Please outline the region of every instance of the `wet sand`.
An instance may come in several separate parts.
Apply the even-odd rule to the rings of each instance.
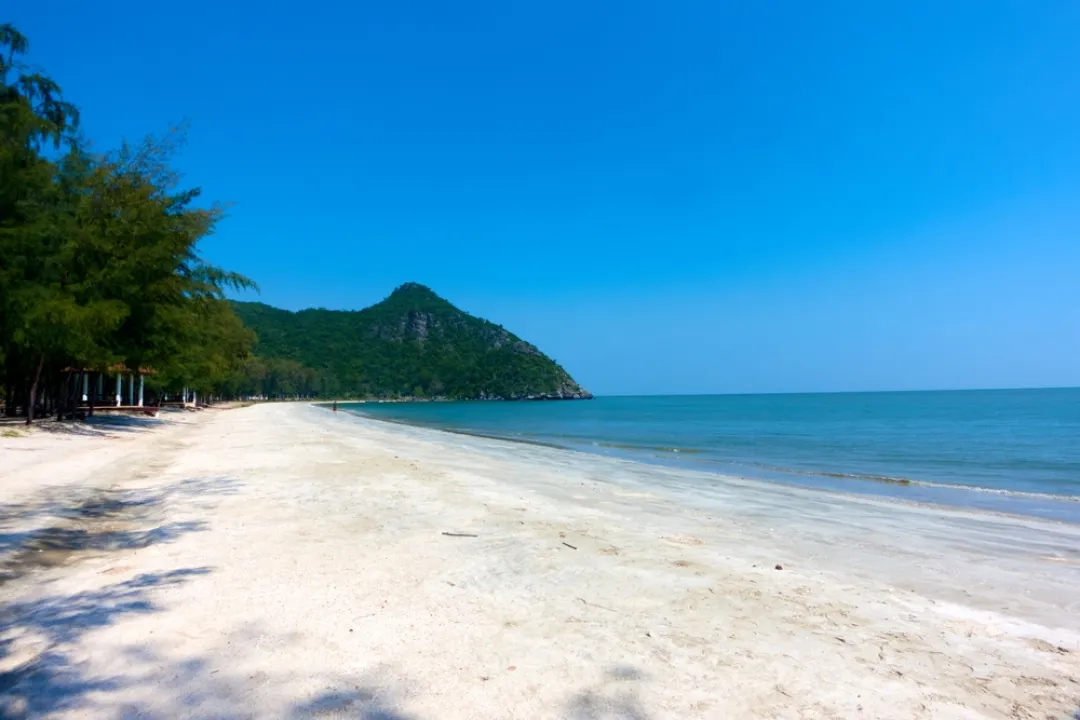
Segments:
[[[343,717],[388,720],[435,718],[1073,718],[1080,696],[1080,527],[1025,518],[911,506],[702,474],[370,421],[300,403],[163,415],[161,421],[0,439],[0,717]]]

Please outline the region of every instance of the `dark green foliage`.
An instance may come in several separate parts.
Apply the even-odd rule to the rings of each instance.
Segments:
[[[499,326],[463,312],[425,287],[411,282],[398,288],[387,299],[365,310],[353,312],[312,309],[293,313],[258,303],[234,303],[236,312],[258,337],[255,353],[264,364],[291,360],[315,371],[308,387],[322,396],[351,397],[400,397],[474,399],[571,398],[588,396],[561,367],[534,347]]]
[[[28,70],[19,58],[28,50],[27,40],[10,25],[0,25],[0,379],[8,414],[21,407],[31,421],[37,405],[69,410],[80,374],[151,369],[150,389],[177,390],[184,386],[210,393],[243,362],[254,339],[224,299],[224,288],[252,287],[250,280],[206,264],[197,253],[198,242],[212,232],[221,208],[198,206],[198,190],[181,189],[169,163],[184,134],[179,130],[106,155],[91,155],[72,134],[79,115],[50,78]],[[39,403],[39,390],[45,390],[50,402]]]

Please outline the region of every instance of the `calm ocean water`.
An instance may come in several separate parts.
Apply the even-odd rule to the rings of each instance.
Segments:
[[[699,470],[819,488],[909,500],[1019,513],[1080,523],[1080,388],[1072,389],[771,395],[608,397],[576,402],[492,402],[344,404],[342,408],[372,417],[480,435],[547,444],[650,462],[681,465]]]

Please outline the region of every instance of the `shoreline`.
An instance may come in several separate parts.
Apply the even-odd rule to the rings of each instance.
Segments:
[[[0,600],[0,714],[12,717],[378,717],[396,720],[485,717],[556,718],[780,717],[987,718],[1017,715],[1072,717],[1080,694],[1080,528],[1034,519],[925,508],[734,478],[703,490],[684,470],[384,422],[295,402],[175,416],[107,435],[0,438],[0,455],[17,446],[27,450],[17,468],[0,467],[3,499]]]
[[[741,512],[744,506],[753,508],[755,517],[775,525],[789,523],[804,531],[801,504],[827,509],[831,514],[841,510],[857,515],[861,530],[879,535],[881,526],[897,528],[897,541],[880,548],[883,555],[920,548],[909,542],[917,536],[922,543],[939,541],[940,524],[956,524],[957,530],[951,541],[966,552],[997,555],[1005,538],[1013,535],[1015,555],[1034,559],[1036,553],[1023,551],[1029,547],[1058,547],[1063,563],[1078,568],[1075,579],[1080,582],[1080,525],[1047,518],[973,508],[896,500],[892,497],[860,494],[715,473],[679,466],[648,463],[622,457],[614,457],[570,448],[455,431],[339,411],[336,419],[356,426],[356,432],[384,429],[391,436],[431,445],[454,444],[459,451],[474,454],[487,460],[526,464],[539,473],[563,474],[571,467],[595,483],[630,488],[642,497],[659,498],[686,508],[719,515]],[[967,526],[993,525],[1002,537],[984,538],[982,532],[973,535],[966,531]],[[1023,538],[1025,534],[1042,532],[1050,539]],[[816,518],[808,518],[805,523],[817,528]],[[1080,613],[1080,600],[1072,604]]]
[[[648,456],[644,453],[617,452],[609,453],[594,448],[646,450],[652,449],[593,441],[592,446],[586,443],[562,444],[535,439],[437,426],[340,407],[339,411],[374,421],[456,435],[542,447],[641,464],[684,470],[701,474],[703,480],[740,480],[861,498],[870,498],[901,504],[944,510],[959,510],[1022,518],[1032,518],[1070,525],[1080,525],[1080,496],[1012,490],[908,479],[824,471],[819,472],[761,465],[762,475],[737,475],[700,466],[711,462],[703,459],[681,460],[671,456]],[[329,409],[329,404],[311,402],[312,407]],[[693,456],[703,451],[678,451]],[[1009,504],[1026,508],[1020,509],[999,506]],[[966,503],[962,499],[969,495],[974,496]],[[866,484],[866,489],[860,489],[859,484]],[[935,500],[934,495],[946,497]],[[924,497],[909,497],[920,494]]]

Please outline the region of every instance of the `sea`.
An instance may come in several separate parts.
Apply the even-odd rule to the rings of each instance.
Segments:
[[[1027,515],[1080,524],[1080,388],[1059,389],[796,394],[599,397],[591,401],[342,403],[340,408],[374,418],[499,439],[541,444],[649,463],[680,466],[721,476],[734,476],[896,500]]]

